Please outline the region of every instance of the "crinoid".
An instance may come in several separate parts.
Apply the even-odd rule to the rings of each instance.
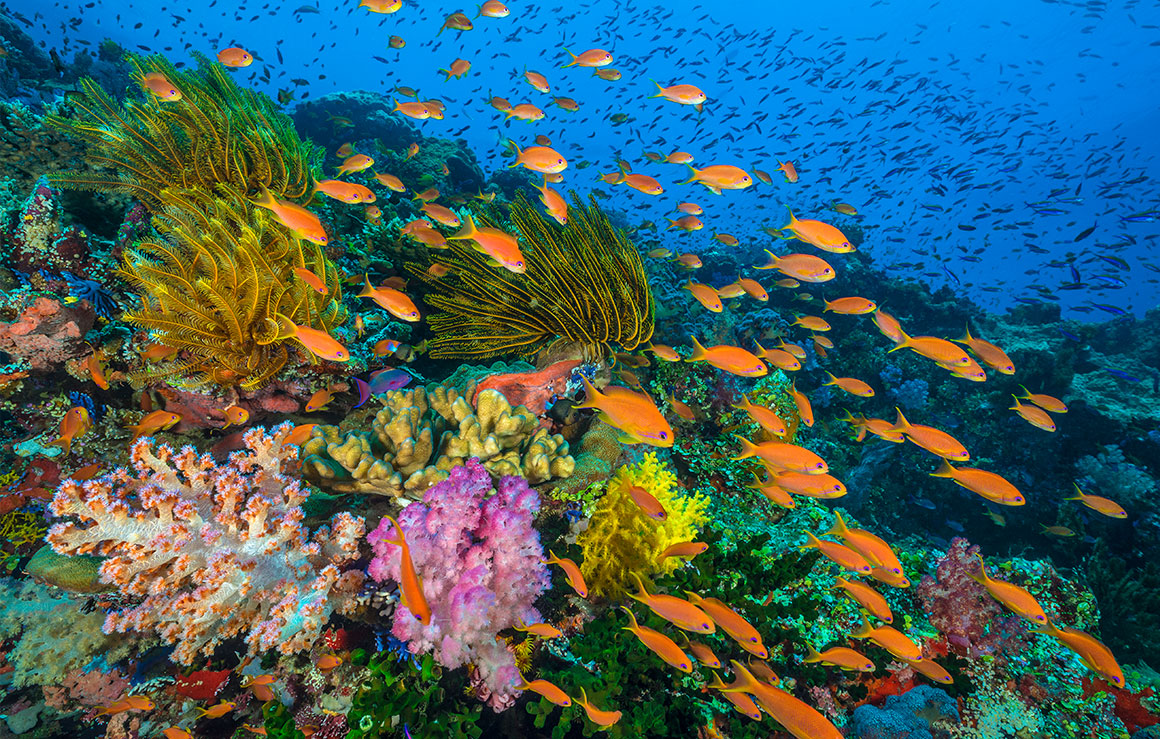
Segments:
[[[475,250],[471,241],[448,241],[448,248],[439,252],[437,259],[452,269],[439,279],[427,273],[427,266],[409,262],[407,270],[433,288],[425,301],[441,311],[428,318],[436,337],[431,343],[431,357],[481,358],[511,354],[529,356],[543,350],[553,351],[571,348],[588,359],[607,355],[614,345],[629,351],[650,340],[654,329],[655,305],[639,253],[622,231],[613,227],[593,199],[587,207],[573,192],[568,226],[560,227],[520,194],[511,206],[510,221],[518,231],[527,272],[519,274],[489,264],[488,257]],[[479,217],[479,224],[499,228],[497,210]]]
[[[149,73],[163,74],[181,94],[181,100],[165,102],[144,91],[120,104],[91,79],[81,80],[83,94],[73,97],[73,104],[82,114],[75,117],[48,116],[48,123],[86,144],[85,158],[92,164],[111,168],[117,173],[102,177],[100,171],[81,174],[60,173],[50,176],[51,183],[64,187],[126,193],[141,200],[153,213],[164,207],[159,195],[166,189],[203,189],[209,191],[223,183],[244,194],[256,193],[263,185],[280,198],[295,199],[308,193],[322,157],[320,148],[299,138],[289,117],[278,111],[273,101],[265,95],[238,87],[224,68],[195,53],[199,67],[181,72],[161,56],[130,57],[134,80],[141,84]]]
[[[240,195],[221,186],[217,195],[201,190],[163,190],[158,194],[162,208],[154,217],[154,225],[162,238],[142,241],[126,251],[121,274],[139,291],[141,306],[126,312],[125,319],[149,330],[156,341],[182,351],[182,358],[150,372],[150,377],[162,376],[194,386],[210,382],[250,389],[266,384],[288,361],[291,341],[279,328],[278,313],[290,318],[293,322],[329,331],[346,320],[338,272],[315,244],[294,238],[269,212],[256,208]],[[296,267],[312,271],[328,287],[327,295],[321,295],[291,272]]]

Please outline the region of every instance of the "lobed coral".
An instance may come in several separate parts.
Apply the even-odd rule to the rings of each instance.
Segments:
[[[488,471],[478,460],[469,460],[424,494],[423,502],[410,505],[397,517],[432,615],[426,626],[400,604],[395,610],[392,632],[407,643],[412,654],[432,653],[448,669],[472,664],[475,680],[485,687],[489,705],[497,711],[513,703],[519,676],[513,652],[496,635],[520,623],[537,623],[541,616],[532,605],[550,583],[540,539],[532,523],[540,505],[539,495],[520,477],[506,475],[494,487]],[[402,578],[400,548],[389,541],[400,536],[387,518],[367,537],[376,554],[367,571],[375,580],[399,582]]]
[[[633,574],[646,578],[656,573],[667,574],[672,572],[681,564],[680,558],[670,558],[658,564],[658,557],[669,545],[694,540],[699,529],[707,520],[708,497],[701,495],[684,495],[678,491],[676,476],[658,461],[655,453],[647,453],[639,464],[621,467],[609,481],[607,491],[597,504],[587,528],[577,540],[583,552],[582,573],[593,597],[616,598],[634,585]],[[629,492],[635,486],[639,486],[656,498],[668,513],[664,521],[658,521],[646,515],[634,501]]]
[[[166,444],[155,448],[151,438],[140,439],[131,449],[133,472],[123,467],[83,483],[67,479],[57,491],[50,508],[54,515],[78,518],[52,526],[47,541],[60,554],[96,554],[108,557],[100,566],[102,580],[116,585],[121,595],[136,599],[135,604],[109,612],[104,625],[105,632],[157,632],[165,642],[176,644],[172,659],[190,665],[199,654],[208,654],[232,635],[243,635],[253,654],[275,647],[285,655],[311,646],[332,612],[348,610],[364,578],[360,571],[342,572],[339,567],[355,558],[365,527],[362,519],[343,512],[309,538],[301,506],[308,494],[297,480],[286,474],[286,467],[297,459],[297,448],[282,445],[292,426],[284,424],[267,433],[259,426],[243,436],[245,447],[221,466],[187,446],[178,452]]]
[[[519,475],[534,483],[571,475],[575,464],[565,440],[540,428],[537,417],[522,406],[513,408],[497,389],[478,392],[474,408],[457,389],[434,385],[429,391],[423,388],[386,392],[382,397],[385,406],[374,417],[370,430],[341,432],[341,427],[318,425],[302,449],[304,467],[309,478],[334,491],[416,496],[471,458],[477,458],[493,476]]]
[[[613,227],[593,199],[587,208],[574,194],[567,227],[560,227],[520,194],[511,206],[510,218],[521,236],[526,272],[519,274],[491,266],[486,255],[475,250],[471,242],[450,241],[437,260],[451,267],[450,273],[436,279],[427,272],[428,264],[407,263],[409,272],[432,287],[427,302],[441,311],[428,317],[435,336],[431,343],[431,357],[489,357],[515,353],[527,357],[542,351],[550,354],[576,351],[587,357],[607,355],[615,344],[629,351],[648,342],[653,333],[655,305],[638,251],[621,231]],[[500,228],[497,215],[477,218],[481,227]]]

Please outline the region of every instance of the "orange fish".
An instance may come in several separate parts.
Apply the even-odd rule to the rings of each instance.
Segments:
[[[826,373],[830,378],[829,382],[823,383],[824,386],[835,386],[849,394],[860,397],[872,397],[876,394],[872,387],[863,381],[855,378],[845,377],[837,377],[828,372]]]
[[[970,457],[969,453],[957,439],[947,433],[929,426],[910,424],[897,407],[896,410],[898,418],[891,430],[904,434],[912,442],[936,455],[952,461],[967,461]]]
[[[746,412],[752,421],[776,436],[783,436],[788,433],[788,429],[783,419],[770,408],[752,403],[744,393],[741,404],[730,406]]]
[[[568,207],[567,203],[561,195],[556,190],[549,188],[545,182],[544,186],[535,188],[541,192],[540,199],[548,215],[561,225],[567,225],[568,221]]]
[[[1077,654],[1087,668],[1099,674],[1116,687],[1123,688],[1125,683],[1122,671],[1111,651],[1102,643],[1085,632],[1067,627],[1057,628],[1049,621],[1036,631],[1055,637],[1060,643]]]
[[[779,441],[766,441],[756,444],[743,437],[736,436],[742,447],[741,453],[732,459],[737,460],[758,457],[772,467],[808,474],[823,474],[828,472],[828,467],[825,461],[811,451],[795,445]]]
[[[836,276],[836,272],[831,265],[821,258],[804,254],[791,254],[784,256],[774,255],[770,250],[765,250],[769,256],[769,260],[766,264],[753,267],[757,269],[775,269],[788,276],[804,282],[819,283],[831,280]]]
[[[730,234],[722,233],[714,234],[713,239],[727,246],[735,246],[739,244],[739,241],[735,237]]]
[[[641,174],[621,172],[610,184],[624,184],[645,194],[650,195],[658,195],[663,193],[663,188],[657,180],[649,176]]]
[[[261,196],[256,200],[252,201],[255,205],[271,211],[277,219],[281,223],[296,236],[321,245],[327,245],[328,239],[325,230],[317,216],[305,208],[294,203],[276,198],[263,186]]]
[[[711,618],[701,609],[687,601],[676,597],[662,594],[648,594],[640,577],[633,573],[638,585],[638,594],[628,593],[629,597],[642,603],[663,619],[683,630],[701,634],[715,633],[715,627]]]
[[[431,118],[431,111],[424,102],[416,101],[402,101],[396,100],[392,112],[397,112],[407,117],[417,120],[426,120]],[[341,167],[339,172],[342,173]]]
[[[762,302],[768,301],[768,294],[764,288],[755,280],[748,278],[739,278],[738,283],[746,293],[755,299]]]
[[[862,297],[846,297],[824,302],[826,312],[831,311],[846,315],[861,315],[874,312],[877,308],[874,302]]]
[[[501,230],[489,227],[477,228],[470,214],[467,214],[467,225],[459,232],[447,238],[454,240],[470,240],[475,242],[477,250],[494,260],[497,264],[514,273],[524,273],[526,269],[524,258],[519,248],[516,238]]]
[[[577,112],[580,107],[578,102],[571,98],[567,97],[554,97],[552,103],[563,109],[570,112]]]
[[[960,365],[964,366],[969,365],[972,361],[967,353],[951,342],[937,337],[929,336],[922,336],[912,337],[908,335],[899,328],[900,337],[893,348],[888,351],[893,352],[903,348],[907,348],[940,364],[950,366]]]
[[[995,473],[975,468],[953,467],[946,459],[942,459],[939,469],[930,475],[937,477],[951,479],[957,484],[997,504],[1013,506],[1023,505],[1026,501],[1017,488],[1003,477]]]
[[[499,0],[487,0],[479,7],[477,17],[502,18],[506,17],[510,14],[510,10]]]
[[[413,141],[408,147],[407,153],[403,161],[408,161],[417,155],[420,150],[419,144]]]
[[[801,364],[797,357],[785,351],[778,349],[767,350],[759,344],[756,344],[758,349],[756,356],[785,371],[796,371],[801,369]]]
[[[1051,395],[1030,393],[1027,389],[1021,385],[1024,395],[1018,397],[1018,399],[1028,400],[1032,403],[1047,411],[1054,413],[1061,414],[1068,412],[1068,407],[1060,400]]]
[[[815,220],[800,220],[796,218],[791,209],[789,213],[790,219],[789,223],[778,230],[788,230],[798,239],[825,251],[833,253],[848,253],[854,251],[854,247],[846,236],[834,226]]]
[[[163,73],[156,72],[149,72],[144,75],[141,81],[142,86],[156,98],[161,102],[176,102],[182,100],[182,94]]]
[[[193,735],[181,727],[170,727],[162,730],[162,735],[167,739],[194,739]]]
[[[667,163],[678,164],[684,164],[693,161],[694,157],[691,153],[680,151],[674,151],[665,157],[664,161]]]
[[[314,666],[324,673],[332,670],[339,666],[343,663],[343,659],[340,656],[333,654],[322,655],[316,662]]]
[[[798,317],[791,323],[811,331],[815,331],[824,332],[829,331],[833,328],[829,323],[820,317],[814,316],[807,315]]]
[[[168,429],[181,421],[182,417],[178,414],[162,410],[158,410],[147,414],[136,424],[126,427],[133,431],[131,442],[136,440],[142,436],[154,434],[159,431]]]
[[[332,401],[333,395],[330,388],[321,389],[313,393],[310,399],[306,402],[305,409],[306,412],[312,412],[325,409],[328,404]]]
[[[294,324],[286,315],[278,314],[280,330],[283,335],[297,340],[314,355],[320,358],[343,363],[351,358],[348,350],[325,331],[316,329],[309,326]]]
[[[561,559],[556,556],[553,551],[549,550],[549,559],[545,560],[545,564],[554,564],[559,565],[564,572],[569,585],[581,598],[586,598],[588,594],[588,590],[582,574],[578,566],[569,558]]]
[[[220,50],[217,54],[218,61],[224,65],[230,67],[246,67],[253,63],[253,57],[242,48],[234,47],[231,47]]]
[[[84,435],[93,428],[92,419],[86,408],[82,406],[74,406],[67,411],[60,424],[57,438],[47,444],[62,446],[65,457],[71,453],[71,445],[74,440]]]
[[[787,470],[778,470],[767,468],[767,472],[771,475],[771,482],[778,487],[788,492],[809,497],[821,499],[831,499],[844,496],[848,491],[840,480],[828,474],[808,474]]]
[[[698,662],[715,669],[721,667],[720,660],[709,646],[699,642],[690,641],[687,637],[683,635],[684,648],[691,652]]]
[[[94,478],[101,470],[101,465],[97,463],[86,465],[78,469],[69,476],[72,479],[78,481],[83,481]]]
[[[689,202],[683,202],[679,204],[677,209],[681,212],[690,215],[697,216],[703,214],[703,208],[696,204]]]
[[[392,191],[401,193],[406,191],[406,189],[402,182],[396,176],[386,173],[375,173],[374,177],[378,182]]]
[[[661,521],[667,519],[667,513],[663,506],[655,497],[642,487],[634,485],[628,491],[631,498],[644,514],[650,518]]]
[[[857,581],[848,580],[842,577],[835,577],[835,587],[841,588],[845,593],[877,619],[889,624],[893,622],[892,613],[884,597],[867,584]]]
[[[143,695],[132,695],[120,699],[106,706],[101,706],[96,715],[115,715],[130,711],[150,711],[154,709],[155,705],[149,698]]]
[[[422,206],[421,211],[442,225],[449,227],[458,227],[462,224],[459,218],[450,208],[433,203],[427,203]]]
[[[528,633],[541,638],[556,638],[562,635],[562,632],[549,624],[545,623],[541,623],[526,625],[521,619],[514,628],[518,631]]]
[[[808,531],[804,531],[807,538],[807,544],[800,546],[799,549],[818,549],[823,556],[844,568],[863,575],[870,574],[872,568],[868,561],[858,552],[851,548],[838,543],[819,539]]]
[[[292,271],[297,277],[305,282],[320,295],[328,295],[328,288],[321,278],[311,271],[304,268],[295,267]]]
[[[1077,500],[1089,508],[1103,515],[1114,518],[1122,519],[1127,518],[1127,513],[1119,504],[1105,497],[1086,494],[1082,492],[1078,485],[1073,483],[1076,491],[1076,496],[1065,498],[1065,500]]]
[[[793,161],[786,161],[784,162],[779,162],[777,169],[782,172],[785,177],[787,183],[794,183],[798,182],[799,176]]]
[[[465,59],[457,58],[452,63],[448,69],[438,69],[439,72],[445,74],[445,82],[453,77],[460,78],[468,72],[471,68],[471,62]]]
[[[713,597],[704,598],[694,592],[685,591],[689,601],[703,610],[721,630],[725,632],[747,651],[761,659],[767,659],[768,651],[764,646],[759,633],[747,620],[725,603]]]
[[[587,396],[582,405],[573,405],[575,409],[595,409],[600,411],[598,418],[621,430],[620,442],[628,444],[645,443],[663,448],[671,447],[674,442],[674,435],[671,427],[665,419],[650,396],[644,393],[638,393],[622,387],[608,386],[603,393],[597,390],[586,377],[581,376]]]
[[[246,409],[235,405],[233,405],[223,410],[223,414],[226,420],[226,424],[221,428],[227,428],[233,425],[244,425],[249,419],[249,413]]]
[[[472,30],[474,26],[469,18],[461,12],[454,12],[446,17],[444,24],[437,33],[438,36],[444,29],[456,30],[461,32]]]
[[[236,702],[222,702],[208,708],[204,708],[198,707],[199,717],[213,719],[220,718],[233,710],[236,706]]]
[[[311,423],[309,424],[303,424],[293,427],[282,442],[282,447],[302,445],[311,437],[313,431],[317,424]]]
[[[545,76],[537,72],[525,70],[524,77],[531,86],[538,91],[545,94],[550,92],[551,87]]]
[[[408,545],[405,539],[402,529],[394,518],[385,516],[393,526],[399,539],[381,539],[382,542],[399,547],[401,560],[400,597],[401,605],[425,626],[430,624],[431,616],[431,611],[424,594],[422,580],[415,569]]]
[[[806,646],[808,651],[807,656],[803,659],[803,663],[819,663],[838,667],[845,671],[871,672],[876,669],[874,663],[861,654],[852,649],[844,647],[835,647],[828,649],[821,653],[817,652],[813,646],[807,643]]]
[[[1056,425],[1047,412],[1037,405],[1022,404],[1017,396],[1012,396],[1015,400],[1015,405],[1008,410],[1014,410],[1025,420],[1032,425],[1043,430],[1050,432],[1056,431]]]
[[[695,337],[690,337],[693,344],[693,352],[686,362],[706,361],[711,365],[729,373],[745,377],[759,377],[768,374],[768,367],[757,356],[742,348],[730,345],[719,345],[707,349],[699,343]]]
[[[608,727],[617,723],[622,717],[622,711],[610,711],[598,709],[590,703],[583,687],[580,687],[580,698],[575,700],[585,709],[588,719],[600,727]]]
[[[546,174],[553,174],[561,172],[568,167],[567,162],[558,152],[548,147],[532,146],[522,150],[513,144],[516,154],[516,160],[508,168],[521,165],[530,170]]]
[[[368,276],[364,274],[365,285],[364,290],[356,297],[368,297],[395,317],[406,322],[415,322],[420,320],[420,315],[413,301],[404,293],[396,289],[385,287],[376,288],[371,285]]]
[[[771,502],[780,507],[788,509],[792,509],[796,508],[796,503],[787,491],[786,491],[770,479],[762,480],[754,473],[754,481],[746,486],[758,491]],[[766,467],[767,473],[770,468]]]
[[[513,118],[526,121],[537,121],[544,118],[544,113],[541,109],[534,105],[529,103],[523,103],[511,107],[505,111],[505,120]]]
[[[315,182],[314,188],[315,192],[320,192],[332,198],[349,204],[372,203],[376,201],[376,196],[370,189],[362,185],[338,180],[324,180]]]
[[[814,423],[814,416],[811,405],[807,397],[801,392],[796,390],[796,384],[791,382],[790,394],[798,410],[798,414],[801,421],[808,427],[812,427]]]
[[[708,544],[701,542],[682,542],[668,546],[658,557],[657,560],[658,564],[663,562],[669,557],[673,557],[692,558],[708,550]]]
[[[712,681],[705,687],[721,691],[721,696],[732,704],[736,711],[755,721],[761,721],[762,717],[761,711],[746,692],[739,692],[745,687],[740,680],[728,685],[724,684],[719,675],[714,672]],[[706,729],[706,735],[711,739],[724,739],[723,735],[710,724]]]
[[[1028,591],[1021,587],[1005,581],[992,579],[986,573],[985,564],[981,555],[977,555],[980,562],[980,575],[971,574],[972,579],[981,584],[993,598],[1018,615],[1038,624],[1045,624],[1049,622],[1043,609],[1037,601]]]
[[[618,70],[603,68],[594,69],[594,76],[606,81],[617,81],[621,79],[622,75]]]
[[[703,185],[716,194],[720,194],[725,189],[736,190],[748,188],[753,182],[749,174],[743,170],[732,165],[711,165],[700,170],[693,168],[691,164],[686,164],[691,173],[690,178],[680,184],[697,182]]]
[[[390,48],[397,49],[403,49],[406,45],[406,40],[402,37],[395,35],[389,36],[388,44]]]
[[[922,659],[921,648],[905,635],[890,626],[871,627],[863,618],[861,627],[856,631],[850,634],[851,638],[864,639],[872,641],[896,656],[911,661],[917,661]]]
[[[957,339],[957,343],[965,345],[988,366],[1003,374],[1012,375],[1015,371],[1014,364],[1003,350],[991,343],[971,335],[968,326],[962,339]]]
[[[683,672],[688,673],[692,672],[692,664],[690,659],[673,640],[660,632],[640,625],[631,610],[626,607],[620,606],[630,617],[631,625],[623,628],[633,633],[645,646],[656,654],[669,665]]]
[[[702,261],[697,255],[686,253],[678,256],[671,261],[677,263],[683,268],[693,270],[698,269],[703,265]]]
[[[564,68],[575,66],[595,68],[604,67],[612,63],[613,59],[612,55],[607,51],[600,49],[591,49],[578,55],[572,53],[566,48],[563,50],[572,57],[572,61],[564,65]]]
[[[374,165],[374,159],[364,154],[356,154],[347,157],[337,169],[337,175],[341,176],[345,174],[355,173],[367,170]]]
[[[873,533],[863,529],[849,529],[839,511],[835,511],[836,521],[834,525],[826,534],[841,538],[875,567],[884,569],[896,576],[903,576],[903,571],[900,562],[888,543]]]
[[[389,14],[397,12],[402,6],[402,0],[360,0],[358,7],[365,7],[371,12],[382,14]]]
[[[949,684],[953,683],[953,677],[940,665],[927,658],[916,661],[903,660],[914,669],[928,678],[938,683],[945,684]]]
[[[526,681],[521,675],[519,684],[515,686],[517,690],[526,691],[533,691],[543,696],[553,703],[559,706],[567,707],[572,705],[572,701],[566,693],[554,684],[546,680],[534,680],[530,682]]]
[[[702,221],[694,215],[688,215],[675,219],[667,219],[670,224],[669,228],[676,228],[688,232],[702,229],[704,225]]]
[[[677,400],[671,393],[668,400],[674,412],[682,419],[689,422],[696,421],[696,414],[689,405]]]
[[[700,89],[694,85],[688,84],[680,84],[664,87],[654,81],[658,89],[657,93],[651,97],[660,97],[672,102],[695,106],[699,113],[704,103],[707,99],[707,95]]]
[[[147,361],[153,362],[164,360],[170,360],[174,358],[178,352],[178,349],[159,343],[154,342],[147,345],[141,353],[141,357]],[[102,381],[106,381],[102,373]],[[90,367],[90,372],[92,372],[92,367]],[[95,376],[93,381],[96,382]]]

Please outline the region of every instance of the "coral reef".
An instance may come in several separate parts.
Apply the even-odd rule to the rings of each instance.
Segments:
[[[382,396],[384,407],[376,413],[369,430],[343,430],[337,426],[318,425],[302,448],[303,464],[309,478],[332,491],[418,497],[431,485],[447,477],[449,471],[472,458],[479,459],[493,476],[519,475],[534,483],[571,475],[575,464],[569,453],[569,444],[560,436],[543,431],[535,415],[522,406],[513,408],[498,390],[479,391],[474,407],[455,388],[435,387],[390,391]]]
[[[680,558],[670,558],[658,563],[658,556],[672,544],[694,540],[698,531],[707,519],[708,498],[700,495],[687,495],[680,493],[676,476],[658,461],[655,453],[649,453],[637,464],[620,467],[608,482],[607,490],[597,504],[587,528],[576,541],[583,551],[582,573],[593,597],[616,598],[634,585],[633,574],[645,578],[657,573],[669,574],[681,564]],[[635,503],[629,491],[637,485],[653,496],[668,514],[662,522],[649,516]]]
[[[122,468],[83,483],[68,480],[58,489],[51,508],[54,515],[79,520],[54,524],[47,539],[58,554],[97,554],[108,557],[100,567],[102,579],[117,586],[121,594],[142,599],[135,605],[107,614],[105,632],[157,632],[163,640],[176,645],[172,659],[187,665],[234,635],[242,635],[254,653],[274,648],[287,654],[313,645],[330,614],[349,606],[362,581],[362,572],[338,569],[356,556],[364,528],[363,520],[343,512],[309,538],[300,506],[307,494],[298,481],[285,474],[285,467],[297,458],[297,449],[282,444],[291,427],[285,424],[268,433],[258,427],[245,433],[246,451],[235,453],[223,467],[188,446],[180,451],[143,437],[132,448],[133,471]]]
[[[44,296],[36,297],[26,292],[0,297],[0,350],[25,361],[33,371],[48,371],[68,360],[91,353],[91,349],[83,339],[95,322],[95,314],[91,305],[81,304],[66,305],[62,300]]]
[[[520,195],[511,205],[510,219],[522,237],[526,272],[516,273],[490,266],[486,257],[466,242],[451,241],[437,259],[453,268],[445,277],[434,279],[425,264],[407,263],[408,271],[431,287],[427,302],[441,311],[428,318],[435,337],[431,344],[431,357],[489,357],[507,354],[530,356],[542,351],[553,357],[573,347],[586,357],[605,356],[615,344],[632,351],[652,337],[655,306],[638,252],[621,232],[612,227],[593,199],[587,207],[574,194],[567,227],[560,227]],[[480,226],[499,228],[498,217],[480,218]]]
[[[503,476],[494,487],[488,470],[475,459],[451,470],[449,477],[427,491],[422,502],[407,506],[397,519],[432,614],[430,624],[424,625],[403,606],[396,607],[392,630],[395,636],[406,641],[414,654],[433,652],[439,663],[449,668],[471,664],[488,693],[487,703],[496,711],[508,707],[513,700],[519,676],[513,653],[495,635],[521,623],[538,623],[541,617],[532,604],[549,584],[548,572],[542,561],[544,553],[532,521],[539,508],[539,496],[518,476]],[[401,547],[389,543],[400,535],[386,518],[368,537],[376,554],[367,571],[376,580],[402,581]]]
[[[25,274],[41,271],[81,271],[88,268],[91,249],[88,234],[76,225],[65,226],[62,222],[63,212],[58,192],[50,186],[47,178],[42,176],[34,183],[31,193],[20,210],[8,214],[8,222],[0,228],[0,245],[8,265]]]
[[[950,736],[947,730],[959,723],[959,712],[954,700],[944,692],[926,685],[919,685],[900,695],[888,696],[882,709],[869,704],[859,706],[853,713],[850,726],[852,739],[930,739]]]

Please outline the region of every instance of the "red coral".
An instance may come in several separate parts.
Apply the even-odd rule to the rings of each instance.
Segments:
[[[1147,727],[1160,723],[1160,717],[1153,713],[1143,706],[1142,700],[1150,697],[1155,693],[1151,687],[1137,693],[1115,687],[1102,679],[1095,679],[1085,676],[1082,681],[1084,698],[1086,698],[1097,692],[1104,692],[1112,695],[1115,702],[1114,713],[1123,722],[1129,733],[1133,734]]]
[[[174,690],[177,694],[198,701],[209,701],[215,697],[229,679],[232,670],[227,669],[220,671],[212,671],[204,670],[194,672],[187,676],[180,676],[176,679]]]
[[[567,360],[552,364],[545,368],[534,372],[493,375],[484,379],[477,384],[472,400],[473,406],[477,404],[479,394],[486,389],[494,389],[500,391],[512,406],[524,405],[533,413],[539,415],[545,412],[547,403],[553,395],[561,395],[566,391],[568,382],[580,362]]]

